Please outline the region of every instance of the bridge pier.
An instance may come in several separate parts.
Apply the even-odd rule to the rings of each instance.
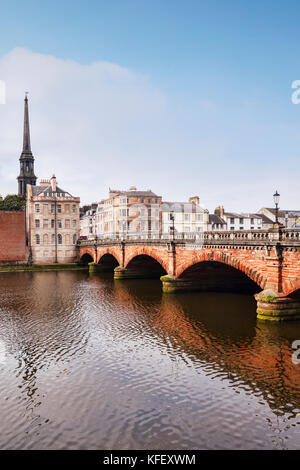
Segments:
[[[255,298],[257,302],[257,318],[260,320],[273,321],[300,320],[300,300],[292,297],[288,297],[281,293],[277,293],[270,289],[267,289],[255,295]]]

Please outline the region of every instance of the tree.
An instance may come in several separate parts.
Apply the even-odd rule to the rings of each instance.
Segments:
[[[20,211],[24,210],[26,203],[24,196],[20,195],[7,195],[4,199],[0,201],[0,210],[7,211]]]

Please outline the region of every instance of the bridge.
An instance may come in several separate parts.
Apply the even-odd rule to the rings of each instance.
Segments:
[[[113,271],[115,279],[161,278],[163,292],[170,293],[195,290],[200,291],[247,292],[253,293],[257,302],[257,318],[261,320],[271,320],[275,321],[300,319],[300,229],[285,229],[275,223],[273,228],[268,230],[203,232],[202,236],[190,234],[173,239],[161,237],[156,239],[144,238],[137,236],[124,238],[83,240],[78,242],[78,261],[89,265],[89,270],[93,272]]]

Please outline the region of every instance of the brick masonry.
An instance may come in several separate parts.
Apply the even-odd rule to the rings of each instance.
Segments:
[[[4,264],[16,262],[27,262],[28,256],[26,244],[25,214],[25,211],[0,211],[0,263]]]
[[[125,243],[123,247],[118,243],[114,245],[91,247],[80,247],[80,258],[86,253],[90,254],[95,262],[101,264],[101,259],[105,253],[109,253],[115,257],[120,266],[127,267],[132,259],[139,255],[147,255],[159,262],[169,276],[180,279],[184,274],[185,270],[197,263],[205,261],[217,261],[233,267],[247,275],[251,279],[262,289],[271,289],[276,292],[289,295],[300,289],[300,253],[299,248],[283,249],[279,255],[274,247],[267,249],[260,246],[256,248],[252,247],[239,247],[235,248],[219,247],[211,247],[195,248],[179,245],[172,248],[170,244],[143,244]]]

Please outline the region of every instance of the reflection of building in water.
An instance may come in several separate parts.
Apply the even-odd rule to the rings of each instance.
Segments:
[[[259,392],[274,412],[289,413],[296,409],[300,411],[300,367],[293,364],[291,358],[292,354],[293,328],[285,325],[285,331],[290,338],[284,344],[282,334],[282,325],[270,325],[261,323],[257,327],[255,320],[255,306],[252,297],[238,294],[203,294],[174,296],[164,295],[154,299],[149,289],[149,300],[153,314],[149,315],[148,310],[138,310],[137,315],[144,315],[143,322],[150,326],[154,337],[159,337],[166,346],[176,348],[176,357],[188,358],[194,362],[201,361],[211,372],[211,376],[222,376],[224,380],[232,380],[238,387],[242,384],[253,392]],[[129,281],[114,284],[115,299],[120,303],[120,308],[125,303],[130,306],[130,310],[136,310],[148,295],[142,284],[133,285]]]
[[[6,293],[2,301],[2,307],[4,314],[0,316],[0,342],[3,338],[8,353],[18,361],[18,365],[15,370],[18,381],[18,387],[28,411],[35,409],[41,404],[42,400],[39,382],[39,371],[52,367],[56,371],[54,375],[54,381],[61,369],[61,365],[70,361],[70,357],[84,353],[87,342],[81,316],[82,312],[76,308],[78,300],[75,279],[80,280],[86,277],[84,273],[56,272],[42,272],[38,273],[19,273],[13,274],[14,278],[13,285],[10,276],[1,275],[1,283]],[[9,295],[11,289],[15,282],[18,283],[18,295]],[[54,386],[55,382],[48,386]]]

